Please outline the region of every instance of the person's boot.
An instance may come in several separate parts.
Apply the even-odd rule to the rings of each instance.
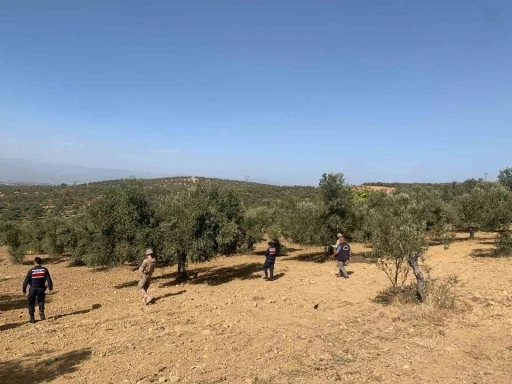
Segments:
[[[35,323],[36,322],[35,317],[34,315],[30,315],[30,323]]]
[[[47,320],[46,319],[44,312],[39,312],[40,318],[40,320],[45,321],[43,320]]]

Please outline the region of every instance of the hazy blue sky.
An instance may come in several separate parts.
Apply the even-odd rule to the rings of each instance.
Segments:
[[[316,184],[322,172],[344,172],[351,183],[366,181],[447,181],[483,176],[486,171],[492,179],[499,169],[512,165],[512,1],[472,0],[373,0],[363,1],[319,0],[196,0],[130,1],[90,0],[0,1],[0,156],[101,167],[111,167],[172,174],[185,173],[243,179],[244,175],[289,183]]]

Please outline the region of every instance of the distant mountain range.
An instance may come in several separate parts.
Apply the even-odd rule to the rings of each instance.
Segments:
[[[89,182],[120,179],[133,177],[142,178],[153,178],[158,176],[153,174],[120,169],[114,169],[92,168],[81,166],[61,164],[43,163],[38,163],[20,159],[4,159],[0,158],[0,182],[3,184],[33,184],[41,185],[48,184],[60,184],[64,183],[71,184],[75,183],[80,184]]]
[[[92,182],[122,179],[133,177],[147,179],[168,177],[175,176],[192,176],[194,175],[182,174],[168,175],[139,172],[123,169],[89,168],[91,167],[73,165],[49,163],[38,163],[21,159],[10,159],[0,158],[0,185],[55,185],[64,183],[69,184],[75,183],[80,184]],[[277,183],[265,180],[250,179],[254,182],[273,185],[280,185]]]

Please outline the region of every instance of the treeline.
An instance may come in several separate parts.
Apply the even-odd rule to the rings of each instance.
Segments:
[[[80,214],[89,201],[102,194],[110,188],[126,182],[123,180],[117,180],[76,185],[44,186],[0,186],[0,220],[12,221],[45,217],[68,217]],[[256,183],[217,179],[203,178],[175,177],[173,178],[143,180],[143,185],[149,199],[156,199],[160,196],[176,193],[181,190],[191,187],[197,184],[211,186],[225,187],[236,191],[246,207],[256,206],[267,200],[284,199],[293,196],[302,199],[318,199],[318,189],[314,187],[296,186],[275,186]]]
[[[109,266],[138,260],[144,249],[151,246],[162,263],[177,265],[180,275],[185,276],[187,263],[205,261],[217,255],[231,255],[241,251],[248,252],[265,237],[277,241],[280,254],[286,251],[280,244],[283,239],[302,245],[325,246],[328,252],[337,232],[342,232],[349,240],[368,243],[373,249],[368,255],[388,276],[394,288],[402,287],[411,269],[420,283],[422,277],[418,262],[431,244],[449,244],[456,231],[465,231],[470,239],[479,230],[500,232],[492,256],[507,256],[512,254],[512,242],[509,230],[512,219],[512,171],[508,169],[500,172],[500,182],[471,180],[453,185],[404,185],[392,193],[352,188],[345,182],[342,174],[323,174],[318,188],[274,187],[241,182],[236,184],[209,181],[205,179],[169,186],[163,180],[154,182],[131,180],[81,187],[80,191],[86,191],[72,215],[30,213],[21,217],[4,216],[0,222],[0,245],[7,245],[12,259],[19,262],[28,251],[58,256],[65,254],[76,261],[91,266]],[[59,196],[65,199],[75,187],[47,190],[52,197],[52,205],[67,204],[58,200]],[[20,188],[17,195],[24,196],[26,189]]]

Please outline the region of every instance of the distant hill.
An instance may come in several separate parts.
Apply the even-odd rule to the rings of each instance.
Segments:
[[[0,180],[3,184],[16,185],[22,184],[27,185],[62,184],[84,183],[105,180],[112,180],[132,177],[143,178],[147,178],[156,177],[153,174],[120,169],[114,169],[92,168],[81,166],[63,164],[43,163],[38,163],[20,159],[4,159],[0,158]]]
[[[0,180],[0,186],[50,186],[55,184],[49,183],[27,182],[21,182],[6,180]]]
[[[94,168],[83,166],[49,163],[42,163],[19,159],[10,159],[0,158],[0,185],[49,185],[72,184],[84,184],[94,182],[98,182],[131,178],[132,177],[144,179],[158,179],[170,177],[191,177],[192,175],[183,174],[173,175],[168,175],[145,172],[138,172],[130,170],[122,169]],[[256,178],[252,180],[256,183],[274,185],[280,185],[273,181]]]
[[[113,187],[126,180],[113,180],[78,184],[54,185],[45,186],[39,185],[0,185],[0,220],[16,220],[39,215],[56,215],[71,216],[76,214],[93,199],[105,192],[109,187]],[[318,187],[302,186],[280,186],[251,182],[199,177],[173,177],[166,178],[143,179],[142,183],[147,192],[150,199],[157,199],[195,185],[210,185],[230,188],[237,193],[247,208],[270,204],[278,200],[284,201],[293,198],[301,200],[317,200],[320,196]]]

